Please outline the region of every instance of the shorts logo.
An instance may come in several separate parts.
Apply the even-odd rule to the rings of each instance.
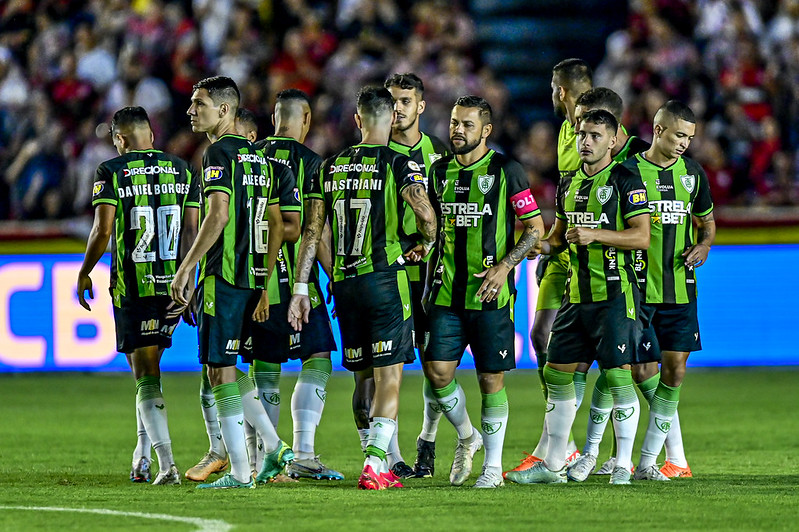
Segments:
[[[671,422],[657,417],[655,417],[655,423],[658,429],[665,434],[668,434],[669,430],[670,430]]]
[[[485,195],[491,188],[494,183],[495,179],[495,175],[480,175],[477,179],[478,190]]]
[[[406,312],[407,311],[410,309],[410,304],[403,304],[403,308]]]
[[[646,351],[649,351],[651,347],[651,342],[647,342],[643,344],[643,348],[644,347]]]
[[[393,348],[393,340],[386,341],[379,341],[372,344],[372,353],[377,354],[390,353]]]
[[[93,194],[92,192],[93,197],[96,196],[102,192],[104,188],[105,181],[99,181],[94,183],[93,190]]]
[[[554,403],[550,402],[547,402],[546,408],[545,412],[546,410],[547,413],[553,411],[555,407]]]
[[[645,189],[638,189],[632,191],[628,193],[628,200],[630,204],[635,205],[643,205],[648,203],[646,191]]]
[[[244,344],[244,348],[248,350],[251,350],[252,348],[252,336],[248,337]]]
[[[695,188],[696,179],[694,175],[681,175],[679,179],[681,183],[688,193],[692,193]]]
[[[498,352],[499,355],[504,359],[506,358],[508,354],[508,350],[506,349]]]
[[[300,334],[302,334],[298,332],[289,335],[289,343],[290,347],[292,347],[300,343]]]
[[[617,347],[621,353],[624,353],[626,350],[626,344],[620,344],[622,345],[617,345]]]
[[[315,391],[317,397],[323,402],[327,401],[326,400],[326,391],[322,389],[318,388]]]
[[[272,405],[280,405],[281,400],[279,392],[271,392],[273,393],[262,392],[262,396],[264,400],[268,403]]]
[[[595,409],[590,409],[590,417],[593,423],[600,424],[604,423],[608,420],[609,414],[608,412],[602,412]]]
[[[209,301],[205,303],[206,306],[209,310],[213,308],[214,307],[214,303],[213,301]]]
[[[145,321],[141,322],[141,332],[146,332],[157,331],[159,328],[159,320],[155,319]]]
[[[697,332],[694,333],[695,341],[698,341],[698,337],[699,333]]]
[[[601,186],[597,188],[596,193],[597,200],[603,205],[609,201],[612,196],[613,190],[612,186]]]
[[[634,317],[635,313],[635,308],[628,308],[628,314],[632,317]]]
[[[613,416],[616,421],[623,421],[629,418],[633,415],[635,411],[635,407],[630,407],[626,408],[617,408],[613,410]]]
[[[459,398],[455,397],[445,402],[439,402],[439,405],[442,412],[450,412],[458,403],[458,399]]]
[[[354,362],[362,360],[362,348],[345,348],[344,353],[346,360],[351,361],[349,362]]]
[[[222,175],[223,175],[224,167],[218,166],[210,166],[204,169],[204,181],[208,182],[216,180],[221,179]]]
[[[484,421],[482,424],[482,429],[484,433],[489,435],[496,434],[502,427],[502,422],[491,423],[491,422]]]
[[[240,347],[240,340],[238,339],[229,339],[226,344],[226,351],[238,351]]]

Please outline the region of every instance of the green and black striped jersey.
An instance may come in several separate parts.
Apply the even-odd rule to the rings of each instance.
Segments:
[[[581,167],[574,176],[567,176],[561,180],[556,200],[556,217],[566,222],[567,228],[584,227],[621,231],[630,226],[627,222],[632,217],[648,213],[646,191],[640,178],[614,161],[593,176],[586,175]],[[630,293],[629,287],[637,282],[633,266],[633,252],[594,242],[587,245],[569,244],[570,271],[569,278],[569,300],[573,303],[589,303],[610,300],[620,295]]]
[[[564,119],[559,132],[558,141],[558,151],[557,156],[559,173],[561,178],[574,174],[580,168],[581,164],[577,147],[577,135],[575,129],[575,125],[570,123],[568,119]]]
[[[228,134],[222,136],[207,148],[203,157],[203,191],[206,196],[217,191],[229,195],[229,219],[221,234],[200,262],[200,280],[209,275],[218,276],[230,284],[243,288],[255,289],[264,288],[265,278],[267,274],[268,234],[269,228],[268,205],[278,203],[273,167],[262,151],[258,150],[246,138],[236,135]]]
[[[332,251],[334,255],[334,281],[385,269],[397,262],[401,258],[400,228],[403,199],[401,193],[405,186],[423,183],[424,177],[421,172],[412,169],[408,157],[398,153],[383,145],[359,144],[346,149],[337,155],[324,161],[318,176],[313,182],[309,197],[323,200],[332,232]]]
[[[177,267],[183,216],[185,207],[200,207],[200,190],[199,179],[184,159],[154,149],[130,152],[103,163],[97,169],[93,189],[92,205],[107,204],[116,206],[112,245],[111,284],[114,302],[118,306],[120,297],[138,297],[167,295]]]
[[[699,217],[710,214],[714,209],[707,177],[701,166],[690,158],[681,157],[671,166],[664,168],[648,161],[643,154],[638,154],[623,165],[642,180],[647,191],[651,228],[650,246],[648,250],[637,250],[635,254],[635,268],[643,295],[642,300],[647,303],[688,303],[696,300],[696,287],[693,267],[686,267],[682,254],[694,244],[692,215]]]
[[[424,176],[425,191],[429,191],[428,178],[433,163],[449,153],[447,146],[436,137],[421,133],[421,139],[413,146],[408,146],[392,141],[388,142],[390,148],[409,157],[412,163],[417,164],[412,169],[421,171]],[[401,236],[403,245],[403,250],[407,251],[417,245],[421,239],[417,226],[416,217],[414,212],[410,205],[405,205],[403,219]],[[410,268],[419,269],[421,265],[406,265],[406,270]],[[419,272],[413,274],[409,273],[409,277],[419,277]]]
[[[526,174],[520,164],[490,149],[480,160],[468,166],[461,165],[452,154],[434,164],[430,174],[431,202],[438,215],[439,233],[437,241],[437,259],[431,286],[431,302],[436,305],[475,310],[489,310],[502,308],[509,303],[516,292],[513,271],[509,272],[507,281],[493,302],[482,303],[476,295],[484,279],[473,276],[497,264],[515,247],[515,218],[526,219],[540,215],[540,210],[530,192]]]
[[[294,211],[300,213],[302,226],[304,223],[304,202],[307,198],[313,177],[318,172],[322,159],[314,152],[294,139],[287,137],[269,137],[255,143],[256,148],[263,150],[268,159],[278,168],[285,168],[290,176],[286,179],[278,175],[278,187],[281,211]],[[284,242],[276,267],[276,272],[279,276],[280,293],[275,295],[276,287],[275,283],[270,280],[269,291],[270,303],[279,302],[290,299],[298,250],[301,237],[296,243]],[[309,295],[313,308],[323,303],[318,277],[318,266],[314,265],[309,280]]]
[[[614,161],[621,163],[639,153],[649,150],[650,144],[637,136],[630,136],[624,146],[613,158]]]

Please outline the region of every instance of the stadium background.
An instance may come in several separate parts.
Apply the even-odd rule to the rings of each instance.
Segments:
[[[306,90],[314,99],[314,122],[307,144],[325,156],[356,140],[352,118],[355,91],[364,83],[381,82],[391,72],[415,71],[425,80],[427,107],[421,129],[445,138],[449,108],[457,95],[480,93],[493,104],[497,118],[491,146],[514,155],[523,165],[549,225],[556,173],[556,133],[559,123],[551,111],[550,68],[563,57],[583,57],[596,69],[595,86],[609,86],[624,96],[628,131],[648,139],[653,111],[671,96],[686,99],[701,118],[690,154],[707,168],[717,206],[718,239],[707,264],[698,271],[704,350],[691,356],[691,365],[799,365],[799,357],[788,338],[793,319],[791,303],[799,293],[799,281],[790,273],[799,258],[797,163],[799,68],[799,8],[796,1],[563,1],[477,0],[466,2],[379,0],[343,0],[338,2],[235,0],[69,2],[65,0],[13,0],[0,4],[0,256],[0,372],[125,370],[125,358],[113,352],[113,322],[106,293],[107,267],[98,267],[94,274],[96,302],[90,315],[78,307],[73,288],[91,218],[89,192],[96,165],[116,154],[101,126],[118,107],[144,105],[153,117],[157,146],[199,163],[205,140],[189,131],[185,114],[192,83],[217,72],[234,77],[243,89],[243,105],[256,112],[265,137],[274,93],[291,85]],[[520,295],[516,308],[518,366],[537,367],[527,338],[535,300],[534,263],[526,262],[517,271]],[[196,370],[195,331],[181,325],[163,364],[165,370]]]

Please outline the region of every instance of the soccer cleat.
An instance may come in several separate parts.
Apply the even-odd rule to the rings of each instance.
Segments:
[[[690,466],[682,467],[678,466],[671,462],[666,461],[659,471],[664,475],[669,478],[693,478],[692,471],[691,472]]]
[[[299,483],[299,480],[290,477],[280,473],[273,478],[268,481],[270,483]]]
[[[324,465],[317,456],[312,459],[303,459],[295,460],[285,468],[288,476],[294,479],[304,478],[308,478],[320,480],[343,480],[344,476],[339,472],[331,469]]]
[[[580,482],[585,481],[590,474],[594,471],[596,467],[597,457],[590,454],[583,454],[570,465],[567,465],[567,478],[573,481]]]
[[[401,478],[392,471],[388,471],[380,474],[381,482],[385,489],[392,488],[404,488],[404,485],[400,483]]]
[[[401,479],[407,478],[411,478],[415,476],[414,470],[404,462],[397,462],[390,469],[393,475]]]
[[[185,472],[185,477],[190,480],[201,482],[206,480],[211,474],[223,471],[228,467],[228,459],[210,451],[194,466]]]
[[[638,468],[635,472],[633,476],[634,480],[646,480],[665,481],[669,481],[669,478],[661,472],[655,463],[650,466],[645,468]]]
[[[226,474],[213,482],[201,484],[197,485],[197,489],[223,489],[242,488],[253,489],[256,487],[251,476],[248,482],[240,482],[231,474]]]
[[[566,457],[566,465],[568,466],[570,465],[580,458],[581,454],[580,454],[579,450],[575,450]]]
[[[484,466],[481,474],[476,481],[474,485],[475,488],[495,488],[504,486],[504,482],[501,470],[501,468]]]
[[[602,465],[595,473],[595,475],[610,475],[615,467],[616,461],[616,457],[611,457],[602,464]]]
[[[281,439],[277,448],[271,452],[265,454],[263,460],[260,472],[256,477],[255,481],[260,484],[268,482],[282,472],[283,468],[294,460],[294,454],[291,448],[284,442]]]
[[[464,483],[471,473],[474,454],[483,447],[483,440],[479,431],[473,428],[473,435],[472,440],[469,444],[463,440],[459,440],[456,446],[453,462],[450,473],[450,484],[456,486],[460,486]]]
[[[519,484],[544,484],[567,483],[566,468],[565,464],[561,470],[557,471],[553,471],[547,468],[542,460],[536,463],[531,467],[525,470],[517,471],[511,471],[507,472],[506,479]]]
[[[628,485],[632,483],[630,481],[631,473],[629,470],[625,468],[620,466],[616,466],[613,470],[610,477],[609,483],[616,485]]]
[[[180,485],[181,483],[180,473],[173,463],[167,470],[160,470],[153,482],[153,485]]]
[[[133,463],[130,475],[130,480],[135,483],[139,483],[150,482],[151,478],[150,465],[150,460],[145,457],[141,457],[138,461]]]
[[[367,465],[364,468],[357,484],[358,489],[367,490],[381,490],[386,488],[385,481],[382,476],[375,473],[371,466]]]
[[[435,465],[435,442],[427,441],[421,438],[417,438],[417,456],[413,468],[415,478],[422,478],[431,477],[434,475]]]
[[[507,479],[507,474],[512,471],[523,471],[531,468],[534,464],[542,461],[542,459],[535,456],[529,453],[524,453],[526,457],[522,459],[520,464],[517,467],[502,473],[503,478]]]

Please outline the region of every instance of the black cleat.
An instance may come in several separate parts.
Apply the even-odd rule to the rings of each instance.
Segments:
[[[415,471],[409,466],[404,462],[397,462],[391,468],[391,472],[398,477],[402,479],[415,477]]]
[[[435,463],[435,441],[430,442],[419,438],[417,440],[417,455],[413,469],[415,478],[422,478],[431,477],[434,475]]]

